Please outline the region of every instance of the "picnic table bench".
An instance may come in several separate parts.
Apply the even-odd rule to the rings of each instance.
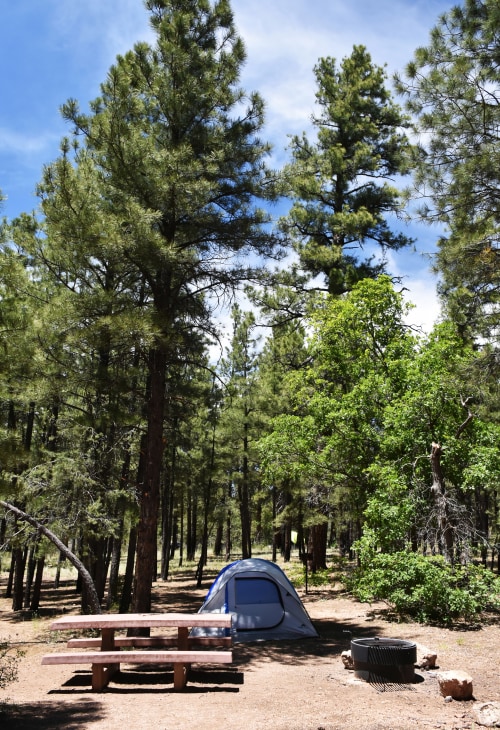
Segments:
[[[119,614],[66,616],[51,622],[50,629],[56,631],[96,629],[101,631],[100,637],[70,638],[66,647],[80,649],[97,649],[97,651],[82,651],[53,653],[42,656],[42,665],[77,664],[90,664],[92,669],[92,689],[98,691],[107,686],[113,674],[119,670],[121,664],[172,664],[174,668],[174,689],[180,690],[185,687],[191,664],[205,663],[209,664],[232,663],[232,651],[207,648],[213,646],[231,647],[231,636],[219,637],[189,637],[189,630],[194,627],[230,629],[232,616],[228,614],[197,613],[193,614],[175,613],[145,614]],[[115,636],[116,630],[154,628],[173,627],[177,628],[177,636]]]

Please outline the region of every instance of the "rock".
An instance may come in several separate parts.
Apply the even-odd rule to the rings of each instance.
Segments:
[[[428,648],[422,645],[417,644],[417,661],[414,667],[427,670],[436,668],[437,654],[435,651]]]
[[[436,667],[437,654],[433,652],[429,652],[420,656],[419,656],[415,665],[418,668],[427,670],[432,669]]]
[[[487,727],[500,727],[500,702],[483,702],[481,703],[474,703],[473,708],[473,712],[476,722],[481,725]]]
[[[461,700],[468,700],[472,699],[473,691],[472,677],[465,672],[460,670],[449,670],[451,671],[438,672],[437,676],[440,693],[445,697],[450,696],[454,699]]]
[[[345,668],[351,670],[355,669],[354,668],[354,663],[351,654],[351,650],[342,651],[341,658]]]

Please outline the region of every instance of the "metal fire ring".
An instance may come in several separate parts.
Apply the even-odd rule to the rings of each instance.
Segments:
[[[365,639],[352,639],[351,644],[351,655],[353,662],[355,676],[373,682],[382,682],[387,681],[405,683],[414,682],[414,666],[417,659],[417,651],[415,643],[403,640],[373,637]]]

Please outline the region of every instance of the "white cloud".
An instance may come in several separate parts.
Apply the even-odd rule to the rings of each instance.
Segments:
[[[0,152],[3,154],[14,154],[24,156],[28,156],[37,153],[41,153],[46,150],[51,148],[58,137],[48,133],[34,134],[18,132],[10,129],[0,127]]]
[[[89,48],[93,48],[104,56],[109,54],[114,55],[127,51],[144,35],[148,33],[148,15],[142,3],[134,0],[88,0],[84,3],[79,0],[52,0],[50,21],[53,37],[53,41],[69,49],[74,53],[83,50],[88,54]]]

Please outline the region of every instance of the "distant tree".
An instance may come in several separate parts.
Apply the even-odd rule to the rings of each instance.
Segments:
[[[363,46],[355,46],[351,55],[343,59],[339,68],[334,58],[321,58],[314,69],[318,88],[316,95],[319,111],[312,120],[317,133],[317,141],[310,141],[305,133],[294,137],[291,143],[292,161],[285,171],[293,203],[290,213],[282,220],[282,228],[293,238],[303,269],[313,276],[324,275],[329,293],[338,294],[350,290],[359,279],[381,273],[384,269],[383,261],[373,261],[373,247],[378,253],[407,246],[412,241],[402,233],[391,229],[390,217],[398,216],[402,205],[400,193],[393,179],[409,172],[411,157],[411,146],[405,132],[409,125],[408,119],[393,101],[386,85],[386,75],[384,69],[373,64],[370,55]],[[354,251],[368,249],[368,256],[364,261]]]
[[[101,609],[99,599],[92,578],[83,564],[73,552],[50,530],[31,516],[10,503],[0,500],[0,506],[13,513],[22,520],[29,523],[39,531],[59,549],[62,553],[73,565],[79,573],[86,586],[88,595],[90,612],[97,614],[101,614]]]
[[[466,562],[479,553],[484,561],[488,547],[497,540],[495,516],[498,512],[498,427],[483,405],[488,392],[488,378],[472,380],[475,351],[458,335],[456,326],[450,321],[439,324],[428,338],[416,338],[404,321],[408,307],[385,275],[374,281],[369,279],[359,282],[345,298],[330,297],[311,319],[312,335],[308,365],[286,379],[292,410],[273,419],[271,433],[261,440],[261,468],[266,484],[288,485],[294,502],[302,501],[305,525],[318,528],[327,521],[333,522],[340,537],[342,526],[351,522],[362,556],[375,551],[394,552],[408,547],[442,553],[446,560]]]
[[[292,413],[293,409],[286,378],[307,365],[309,356],[306,345],[304,328],[301,319],[282,320],[283,310],[278,312],[273,308],[274,314],[270,319],[271,333],[264,343],[259,360],[257,387],[258,398],[257,405],[261,414],[263,435],[272,430],[273,419],[281,415]],[[261,482],[259,486],[258,503],[261,507],[260,521],[264,528],[267,542],[271,542],[273,547],[273,559],[276,560],[278,548],[286,562],[290,560],[292,545],[291,539],[292,529],[297,532],[299,550],[304,547],[304,531],[301,519],[301,507],[300,500],[293,500],[294,491],[293,484],[285,478],[272,483]],[[280,289],[271,294],[279,308],[281,293],[292,294],[292,289]]]
[[[475,353],[472,347],[463,341],[453,323],[448,321],[436,326],[430,335],[404,362],[404,388],[397,399],[384,409],[383,427],[378,464],[383,464],[386,472],[379,481],[387,486],[395,475],[406,487],[406,494],[412,494],[417,509],[414,514],[415,544],[426,545],[433,551],[440,552],[449,561],[469,562],[473,549],[479,549],[481,554],[495,534],[495,520],[489,516],[498,510],[498,486],[496,478],[499,466],[497,443],[499,429],[484,407],[484,399],[488,392],[488,376],[473,378]],[[384,513],[372,503],[371,520]]]
[[[226,381],[227,392],[220,421],[220,439],[226,454],[227,479],[234,494],[240,520],[242,557],[248,559],[252,554],[252,543],[253,499],[257,486],[257,457],[255,444],[260,435],[262,420],[258,402],[258,356],[257,345],[258,337],[255,333],[255,318],[252,312],[243,312],[238,304],[232,309],[233,329],[233,336],[222,366],[222,376]]]
[[[436,269],[440,276],[440,289],[450,314],[465,334],[498,340],[500,275],[500,210],[498,201],[500,133],[500,71],[498,61],[498,40],[500,29],[500,16],[497,0],[466,0],[441,16],[431,33],[428,46],[417,49],[403,76],[397,79],[397,90],[406,97],[407,107],[415,116],[423,138],[415,179],[416,194],[421,200],[421,213],[427,221],[443,223],[447,232],[439,240]]]
[[[300,502],[305,526],[309,527],[310,543],[314,567],[324,567],[326,540],[316,540],[329,520],[334,523],[338,534],[351,525],[350,533],[359,536],[364,511],[369,495],[375,490],[375,483],[368,470],[378,454],[382,435],[381,420],[384,406],[394,398],[403,386],[399,362],[413,346],[413,340],[404,324],[403,317],[406,308],[401,295],[394,291],[388,277],[384,276],[375,281],[367,279],[357,284],[345,298],[329,297],[311,318],[313,330],[307,366],[287,377],[289,400],[293,410],[274,419],[272,433],[261,440],[262,466],[267,483],[288,485],[295,503]]]
[[[118,538],[125,512],[135,500],[128,476],[130,453],[142,416],[133,393],[135,387],[143,388],[144,375],[139,371],[138,354],[145,339],[140,311],[141,295],[136,272],[120,255],[120,226],[105,196],[106,190],[92,160],[81,150],[76,165],[72,162],[68,145],[64,140],[62,157],[46,167],[38,189],[44,221],[39,224],[33,217],[25,215],[15,222],[13,236],[28,265],[33,281],[30,294],[36,305],[36,328],[38,356],[32,369],[31,388],[36,389],[39,428],[37,438],[38,453],[34,467],[23,474],[26,496],[37,501],[42,490],[45,498],[29,511],[44,521],[49,519],[55,531],[66,539],[78,538],[82,557],[95,582],[101,600],[104,594],[110,543]],[[85,584],[82,599],[86,603]]]

